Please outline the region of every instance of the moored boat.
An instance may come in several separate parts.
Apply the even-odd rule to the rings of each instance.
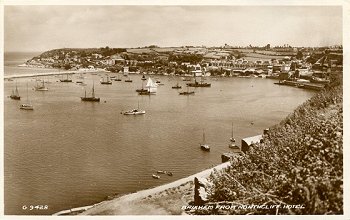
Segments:
[[[112,82],[109,77],[108,75],[105,80],[104,76],[103,78],[100,82],[101,84],[106,85],[111,85],[112,83]]]
[[[200,148],[204,151],[210,151],[210,147],[207,143],[206,145],[205,137],[205,134],[203,129],[203,141],[200,145]]]
[[[189,91],[189,87],[187,85],[187,91],[185,91],[179,92],[179,95],[193,95],[196,93],[193,91]]]
[[[20,107],[20,109],[25,110],[34,110],[33,105],[30,103],[28,95],[28,82],[27,84],[27,98],[26,102],[21,104]]]
[[[15,90],[12,90],[12,94],[11,92],[10,98],[16,100],[20,100],[21,97],[20,97],[17,86],[17,84],[16,82],[16,86]]]
[[[202,82],[204,81],[198,82],[197,83],[196,79],[194,83],[187,83],[187,86],[194,87],[211,87],[211,84],[210,83]]]
[[[236,143],[235,137],[234,139],[233,128],[233,124],[232,122],[232,128],[230,141],[229,146],[229,148],[231,148],[235,149],[240,148],[236,145],[235,141]]]
[[[124,81],[126,82],[132,82],[132,79],[129,78]]]
[[[181,86],[177,83],[175,86],[172,86],[172,89],[181,89],[183,87]]]
[[[146,111],[145,110],[134,109],[130,110],[122,113],[125,115],[141,115],[146,113]]]
[[[68,77],[65,79],[60,79],[60,82],[72,82],[72,79],[69,79],[68,74],[66,76]]]
[[[42,80],[42,85],[37,85],[34,87],[35,91],[48,91],[48,89],[45,85],[44,80]]]
[[[158,175],[152,174],[152,177],[155,179],[160,179],[160,176]]]
[[[99,97],[95,97],[94,85],[93,83],[92,91],[92,95],[90,96],[86,96],[86,89],[85,92],[85,96],[83,97],[81,97],[81,101],[97,102],[100,102],[100,98]]]

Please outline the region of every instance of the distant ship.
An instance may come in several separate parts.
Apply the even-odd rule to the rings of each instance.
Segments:
[[[112,82],[109,77],[109,76],[106,77],[106,81],[104,77],[100,82],[101,84],[110,85],[112,84]]]
[[[139,95],[147,95],[156,94],[158,85],[157,83],[153,82],[153,80],[149,77],[146,85],[147,91],[143,91],[139,92]]]
[[[177,83],[175,86],[172,86],[172,89],[181,89],[183,87],[181,86]]]
[[[179,95],[193,95],[196,93],[193,91],[189,91],[189,87],[187,85],[187,91],[179,92]]]
[[[142,81],[142,86],[141,89],[136,89],[136,92],[139,92],[140,93],[140,92],[147,92],[148,90],[147,89],[144,89],[144,86],[143,86],[143,81]],[[142,79],[143,80],[143,79]]]
[[[48,89],[45,85],[44,80],[42,80],[42,85],[38,85],[38,84],[34,87],[35,91],[48,91]]]
[[[68,74],[66,76],[68,77],[65,79],[60,79],[60,82],[72,82],[72,79],[69,79]]]
[[[131,82],[133,81],[129,78],[124,81],[126,82]]]
[[[193,87],[211,87],[211,85],[212,84],[208,83],[203,82],[202,78],[200,82],[198,82],[196,81],[196,77],[195,79],[195,82],[193,83],[187,83],[188,86]]]
[[[97,102],[100,102],[100,98],[99,97],[95,97],[94,85],[93,83],[92,91],[92,95],[89,97],[86,96],[86,89],[85,92],[85,96],[83,97],[81,97],[81,101]]]
[[[20,100],[21,97],[20,97],[17,86],[17,84],[16,82],[16,86],[15,90],[12,90],[12,94],[11,92],[10,98],[16,100]]]
[[[240,148],[236,145],[235,141],[236,143],[236,141],[233,134],[233,122],[232,124],[232,132],[230,140],[229,147],[235,149]]]
[[[25,110],[34,110],[33,106],[29,100],[28,93],[28,82],[27,84],[27,98],[26,102],[21,104],[20,107],[20,109]]]
[[[141,115],[146,113],[146,112],[145,110],[141,110],[139,109],[139,105],[138,103],[138,107],[137,109],[133,109],[125,112],[122,112],[122,114],[127,115]]]

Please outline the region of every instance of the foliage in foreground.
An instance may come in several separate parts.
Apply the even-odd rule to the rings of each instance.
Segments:
[[[229,209],[202,211],[196,214],[343,214],[343,129],[342,84],[339,78],[325,90],[320,92],[295,110],[294,112],[278,125],[270,129],[269,133],[265,135],[263,143],[253,145],[247,153],[243,156],[235,158],[229,168],[221,172],[215,171],[210,178],[213,183],[210,194],[209,204],[246,205],[264,205],[273,207],[269,205],[282,205],[278,208],[269,208]],[[285,205],[302,205],[304,208],[285,208]]]

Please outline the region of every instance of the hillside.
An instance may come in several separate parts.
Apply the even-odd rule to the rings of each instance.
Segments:
[[[223,171],[213,173],[210,178],[213,185],[208,205],[209,204],[244,205],[265,205],[270,208],[254,207],[239,209],[200,211],[196,214],[343,214],[343,107],[342,82],[340,75],[333,75],[331,86],[319,93],[299,107],[281,123],[270,129],[269,133],[264,136],[263,142],[252,146],[246,155],[235,158],[229,168]],[[299,205],[299,208],[287,208],[283,205]],[[269,205],[280,205],[278,208]]]

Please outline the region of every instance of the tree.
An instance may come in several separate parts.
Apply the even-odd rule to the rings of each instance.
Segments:
[[[303,53],[299,50],[297,53],[296,58],[300,60],[301,59],[303,58]]]
[[[67,63],[66,65],[65,63],[64,69],[67,70],[71,69],[71,65]]]

